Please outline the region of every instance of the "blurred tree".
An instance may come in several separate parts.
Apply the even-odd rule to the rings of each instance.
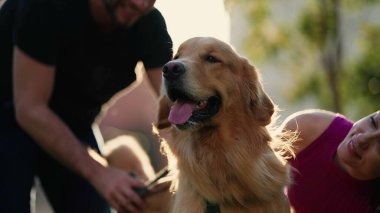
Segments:
[[[362,56],[358,61],[347,68],[348,72],[344,82],[345,87],[344,93],[346,96],[347,104],[352,105],[359,109],[356,113],[360,116],[360,114],[367,114],[380,109],[380,27],[376,26],[365,25],[362,28],[364,32],[364,39],[361,40],[362,44]]]
[[[278,4],[278,1],[269,0],[226,0],[226,5],[238,4],[248,16],[248,21],[251,27],[245,43],[248,55],[256,60],[276,59],[288,67],[294,79],[295,88],[290,88],[292,96],[288,98],[293,101],[301,100],[306,97],[312,95],[319,101],[320,107],[342,113],[349,111],[356,117],[378,109],[380,105],[380,51],[380,28],[369,24],[362,28],[366,35],[361,40],[363,44],[361,54],[357,60],[346,62],[344,58],[343,42],[345,38],[343,33],[342,11],[354,11],[361,12],[370,6],[378,5],[379,0],[310,0],[303,2],[304,6],[293,24],[287,24],[273,19],[272,9],[274,4]]]

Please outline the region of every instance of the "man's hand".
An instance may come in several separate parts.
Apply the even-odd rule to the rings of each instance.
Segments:
[[[121,213],[125,212],[136,213],[142,212],[144,206],[144,202],[140,196],[134,191],[134,188],[139,188],[144,187],[143,181],[131,176],[130,174],[124,171],[115,168],[109,167],[103,167],[100,173],[94,177],[90,180],[98,191],[114,209]]]

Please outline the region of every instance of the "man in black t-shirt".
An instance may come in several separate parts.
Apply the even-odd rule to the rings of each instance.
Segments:
[[[161,66],[172,58],[172,41],[167,31],[165,21],[161,14],[154,6],[155,0],[6,0],[0,11],[0,160],[2,164],[0,195],[0,212],[30,212],[30,191],[33,184],[34,176],[38,176],[46,194],[55,212],[109,212],[108,203],[118,211],[139,212],[143,206],[143,200],[132,190],[144,184],[121,170],[103,166],[88,155],[87,146],[99,151],[91,126],[102,105],[116,93],[134,82],[136,78],[134,70],[137,62],[142,61],[152,86],[158,94],[161,81]]]

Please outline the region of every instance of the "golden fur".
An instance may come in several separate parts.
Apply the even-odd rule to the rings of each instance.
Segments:
[[[275,107],[270,99],[263,89],[257,69],[244,58],[239,56],[228,44],[210,37],[196,37],[188,40],[181,45],[173,60],[164,67],[164,81],[156,130],[163,139],[162,143],[169,158],[169,165],[176,166],[178,173],[178,180],[172,183],[175,191],[173,204],[171,212],[192,213],[205,212],[207,202],[219,204],[221,212],[256,212],[271,212],[276,213],[289,212],[290,208],[283,188],[290,182],[289,169],[272,144],[282,144],[280,137],[274,137],[267,125],[271,123]],[[194,108],[204,109],[206,99],[207,119],[194,117],[194,113],[186,124],[171,124],[168,119],[171,108],[178,102],[194,101]],[[221,106],[208,106],[219,100]],[[175,100],[183,94],[186,96],[185,100]],[[215,115],[210,115],[214,108],[219,108]]]

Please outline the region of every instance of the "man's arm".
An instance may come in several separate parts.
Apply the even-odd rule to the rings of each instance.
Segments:
[[[162,81],[162,67],[158,67],[160,68],[156,68],[147,70],[147,74],[149,81],[152,86],[153,90],[155,91],[157,96],[160,94],[160,89]]]
[[[39,62],[31,58],[16,47],[14,50],[13,75],[14,87],[14,99],[16,118],[21,127],[47,152],[69,168],[81,175],[91,183],[105,198],[113,207],[120,210],[125,207],[131,210],[137,210],[124,195],[127,195],[130,200],[141,206],[142,201],[132,188],[142,186],[140,182],[132,178],[124,172],[110,168],[105,167],[90,157],[85,146],[83,146],[67,126],[48,106],[49,101],[54,85],[55,72],[54,67]]]
[[[92,160],[89,156],[84,146],[79,143],[77,139],[68,128],[49,108],[48,103],[54,83],[54,67],[37,62],[29,57],[16,47],[14,54],[14,99],[16,115],[17,120],[21,127],[31,135],[39,145],[49,153],[67,166],[85,177],[93,176],[102,167]]]

